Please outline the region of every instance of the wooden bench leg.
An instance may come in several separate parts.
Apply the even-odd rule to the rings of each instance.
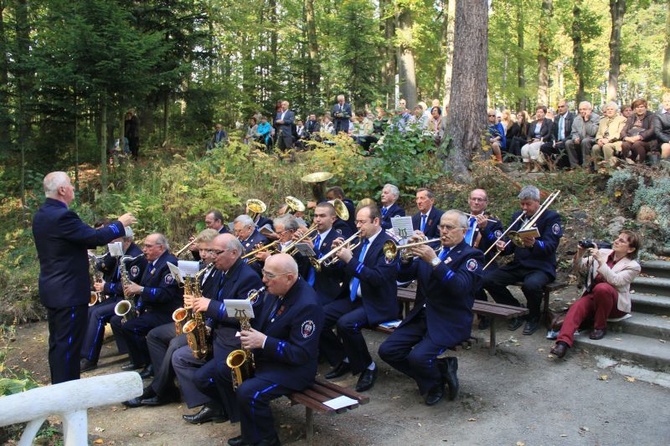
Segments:
[[[313,444],[313,409],[306,407],[306,439],[308,444],[311,445]]]
[[[551,329],[551,322],[549,316],[549,303],[550,293],[551,293],[546,287],[543,291],[543,305],[541,319],[543,318],[544,319],[545,325],[548,329]]]
[[[490,318],[492,319],[490,323],[489,330],[490,328],[490,343],[489,354],[491,355],[495,355],[496,353],[496,318]]]

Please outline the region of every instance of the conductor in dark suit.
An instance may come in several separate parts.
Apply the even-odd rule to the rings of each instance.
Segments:
[[[243,330],[240,337],[242,348],[253,351],[255,361],[255,376],[247,379],[234,391],[229,381],[224,397],[238,408],[242,434],[227,441],[230,446],[247,445],[280,445],[275,428],[270,405],[271,401],[294,391],[300,391],[311,385],[316,375],[318,356],[318,342],[323,323],[323,308],[318,305],[316,293],[298,274],[298,266],[292,257],[284,253],[274,255],[266,259],[263,271],[263,282],[267,289],[262,311],[252,321],[252,327],[250,331]],[[230,380],[230,370],[222,375]],[[231,414],[231,422],[235,421],[235,414]]]
[[[33,219],[33,234],[40,264],[39,289],[40,300],[47,310],[49,329],[49,361],[52,384],[63,382],[80,378],[80,353],[86,329],[91,286],[89,274],[88,248],[104,245],[125,234],[124,227],[135,223],[136,219],[130,214],[125,214],[107,226],[96,230],[84,223],[75,212],[71,211],[68,207],[74,199],[74,189],[66,172],[55,171],[46,175],[43,182],[46,200]]]
[[[349,133],[349,125],[352,114],[351,104],[345,102],[345,96],[341,94],[337,96],[337,103],[333,107],[331,113],[334,119],[334,128],[336,136],[339,132]]]
[[[438,225],[443,211],[434,207],[434,196],[431,191],[425,188],[419,188],[416,193],[416,204],[419,212],[412,216],[413,227],[415,231],[419,231],[429,239],[435,238],[439,236]]]
[[[446,365],[451,369],[449,376],[440,372],[438,355],[470,338],[473,315],[472,310],[476,291],[480,288],[484,256],[481,251],[468,245],[464,239],[468,226],[468,217],[460,211],[450,209],[441,216],[440,227],[441,249],[438,254],[429,245],[421,245],[410,249],[417,257],[408,264],[402,265],[398,280],[418,280],[417,299],[413,309],[389,338],[380,346],[379,353],[380,357],[395,368],[415,380],[427,405],[434,405],[443,397],[445,381],[450,385],[450,399],[455,398],[458,388],[456,375],[457,365],[456,358],[447,358]]]
[[[405,216],[405,210],[396,203],[399,197],[399,189],[394,184],[385,184],[381,193],[380,200],[382,207],[380,208],[381,218],[381,225],[383,229],[388,230],[392,229],[392,223],[391,219],[396,216]]]

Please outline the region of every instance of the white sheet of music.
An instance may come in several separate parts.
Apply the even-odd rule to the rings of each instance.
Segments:
[[[123,255],[123,247],[122,242],[118,241],[120,242],[113,242],[108,244],[108,246],[109,254],[114,257],[119,257]]]
[[[346,396],[339,396],[339,397],[323,402],[323,404],[335,410],[345,407],[352,406],[350,405],[358,404],[357,400],[350,398]]]
[[[195,277],[199,270],[199,266],[200,266],[198,261],[194,261],[178,260],[178,267],[182,277]]]
[[[393,231],[399,239],[406,239],[412,236],[414,232],[414,229],[412,223],[412,216],[396,216],[391,218],[391,222]]]

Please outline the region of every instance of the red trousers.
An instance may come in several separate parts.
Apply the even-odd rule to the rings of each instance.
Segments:
[[[556,341],[562,341],[572,347],[573,343],[574,332],[578,329],[584,320],[593,316],[595,329],[605,329],[607,324],[607,319],[621,317],[627,314],[617,309],[618,294],[617,290],[607,282],[602,282],[595,285],[592,292],[583,296],[570,307],[567,314]]]

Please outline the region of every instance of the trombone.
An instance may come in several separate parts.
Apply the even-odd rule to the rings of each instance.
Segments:
[[[273,252],[277,251],[276,246],[279,245],[279,240],[272,241],[273,242],[255,249],[241,256],[242,259],[248,259],[246,264],[252,264],[259,260],[257,259],[254,254],[265,251]]]
[[[321,258],[311,257],[310,261],[316,272],[321,271],[322,267],[326,267],[334,265],[339,260],[336,255],[339,251],[346,247],[352,250],[354,249],[361,243],[360,236],[361,230],[357,231],[357,232],[327,253],[322,256]],[[360,238],[355,244],[351,244],[355,238]]]
[[[414,247],[441,241],[440,237],[432,239],[425,239],[418,242],[410,243],[402,245],[397,244],[394,240],[387,240],[384,244],[382,248],[385,257],[389,262],[395,260],[399,254],[402,261],[409,261],[414,257],[411,253],[404,250]],[[434,250],[438,251],[441,249],[441,246]]]

